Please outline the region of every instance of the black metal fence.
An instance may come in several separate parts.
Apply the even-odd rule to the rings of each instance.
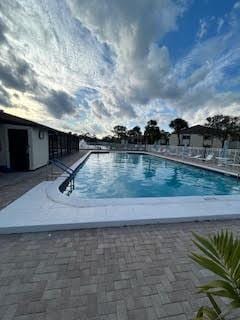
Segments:
[[[79,151],[79,137],[76,135],[69,133],[53,132],[49,132],[49,159],[60,158],[66,155]]]

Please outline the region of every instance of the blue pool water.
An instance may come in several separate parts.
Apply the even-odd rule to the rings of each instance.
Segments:
[[[100,154],[94,153],[89,157],[79,170],[75,178],[75,187],[74,194],[81,198],[118,198],[141,197],[164,197],[187,196],[218,195],[240,194],[240,185],[236,178],[227,176],[209,171],[148,155],[125,153],[110,153]]]

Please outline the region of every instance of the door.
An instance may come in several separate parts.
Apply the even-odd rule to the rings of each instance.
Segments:
[[[22,171],[29,170],[29,162],[28,141],[28,131],[24,129],[8,129],[9,148],[10,158],[10,168],[13,170],[18,171]]]

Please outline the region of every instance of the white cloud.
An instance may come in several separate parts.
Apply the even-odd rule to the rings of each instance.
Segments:
[[[141,102],[154,98],[161,84],[160,78],[165,75],[169,71],[170,61],[168,51],[166,47],[155,44],[160,41],[165,34],[177,28],[177,18],[182,15],[185,8],[184,1],[175,2],[171,0],[149,0],[133,1],[121,0],[123,1],[114,0],[110,2],[105,1],[69,0],[72,14],[98,38],[100,42],[108,44],[114,52],[116,63],[113,81],[111,84],[111,91],[116,93],[110,98],[119,104],[119,96],[124,96],[124,100],[129,100],[129,102]]]
[[[143,125],[150,118],[155,117],[163,127],[176,115],[186,117],[188,121],[200,121],[206,115],[219,111],[237,110],[240,101],[239,95],[230,88],[237,85],[237,76],[226,76],[226,70],[233,68],[240,63],[239,40],[239,27],[236,3],[233,11],[223,18],[209,20],[205,18],[200,21],[199,39],[184,57],[178,58],[176,62],[171,59],[171,50],[164,43],[164,37],[171,31],[177,36],[178,22],[188,8],[188,0],[100,0],[38,0],[18,0],[12,1],[8,0],[1,4],[0,21],[0,43],[1,47],[0,68],[0,104],[13,105],[10,109],[20,115],[20,109],[16,104],[26,107],[25,115],[36,120],[40,114],[43,121],[50,125],[56,124],[60,128],[66,128],[105,134],[116,124]],[[216,36],[209,37],[208,22],[215,23]],[[27,67],[21,71],[19,67],[21,61],[25,62]],[[19,94],[19,99],[13,97],[14,92]],[[230,29],[225,31],[227,25]]]
[[[223,26],[225,21],[224,20],[224,19],[220,17],[217,22],[217,33],[221,33],[220,32]]]
[[[93,113],[97,118],[102,119],[104,117],[108,118],[111,117],[111,114],[106,107],[102,101],[96,100],[92,103],[92,109]]]
[[[198,39],[202,40],[201,39],[207,34],[208,25],[206,20],[204,19],[200,19],[199,23],[200,27],[199,25],[199,30],[197,34]]]
[[[234,7],[233,8],[237,10],[240,9],[240,1],[237,1],[234,5]]]

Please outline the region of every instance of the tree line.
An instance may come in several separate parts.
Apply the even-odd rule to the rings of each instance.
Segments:
[[[114,135],[103,138],[103,140],[114,140],[120,141],[124,140],[130,143],[138,143],[153,144],[160,141],[160,143],[164,144],[168,144],[170,133],[164,130],[159,128],[157,121],[150,119],[147,123],[142,134],[141,129],[139,126],[132,127],[134,128],[128,130],[125,126],[119,125],[115,126],[112,131]],[[179,133],[183,128],[188,128],[188,124],[185,120],[180,118],[176,118],[170,122],[169,127],[175,131],[173,132]]]
[[[115,143],[120,143],[122,140],[128,143],[139,144],[153,144],[159,142],[162,144],[168,144],[170,135],[170,133],[160,128],[156,120],[151,119],[147,123],[142,133],[140,126],[135,126],[130,129],[123,125],[115,125],[112,131],[112,134],[99,139],[95,136],[92,136],[87,133],[81,136],[85,141],[90,142],[99,142],[101,141]],[[230,137],[236,138],[240,138],[240,117],[226,116],[221,114],[206,118],[205,126],[216,130],[217,134],[221,140],[223,146],[225,141]],[[178,145],[180,145],[180,138],[181,130],[188,128],[189,126],[187,121],[181,118],[176,118],[169,122],[169,126],[173,131],[173,133],[177,134],[178,140]]]

